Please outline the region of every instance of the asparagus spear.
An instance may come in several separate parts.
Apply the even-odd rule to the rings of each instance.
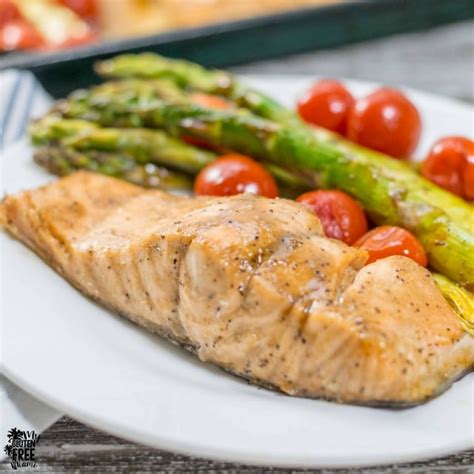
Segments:
[[[92,150],[126,153],[139,163],[152,163],[195,174],[218,157],[215,153],[197,148],[170,137],[165,132],[141,128],[132,129],[104,128],[95,123],[86,120],[76,119],[65,119],[55,115],[49,115],[33,123],[30,127],[30,133],[33,143],[39,145],[60,143],[70,148],[83,151]],[[281,188],[282,195],[286,197],[294,197],[310,188],[311,182],[304,174],[269,163],[264,165],[278,182]]]
[[[151,99],[156,98],[160,98],[173,101],[178,102],[182,96],[182,91],[175,83],[165,79],[157,80],[143,80],[132,79],[128,80],[111,81],[98,85],[94,86],[89,89],[81,89],[72,93],[71,97],[74,98],[75,106],[86,111],[91,104],[99,104],[108,102],[111,97],[117,100],[119,97],[122,102],[131,104],[138,100],[145,103]]]
[[[175,135],[188,135],[203,139],[217,146],[227,147],[276,164],[296,168],[312,179],[314,186],[343,189],[360,201],[375,223],[400,225],[414,232],[422,243],[428,254],[430,264],[435,270],[468,287],[474,287],[474,236],[472,230],[474,215],[472,208],[462,200],[439,188],[418,175],[403,163],[355,145],[349,145],[341,140],[335,142],[322,140],[309,129],[303,126],[286,125],[235,111],[224,111],[210,110],[180,100],[179,104],[159,99],[147,101],[135,101],[132,105],[110,97],[109,102],[94,106],[93,110],[96,120],[106,125],[113,123],[116,118],[129,124],[138,121],[144,126],[162,128]],[[76,116],[74,101],[70,101],[64,111],[65,115]]]
[[[137,79],[163,79],[174,82],[177,86],[203,92],[225,96],[241,107],[249,109],[257,115],[287,124],[296,124],[301,123],[297,115],[269,97],[240,83],[233,75],[225,71],[207,69],[198,64],[187,61],[167,58],[153,53],[121,55],[96,63],[95,68],[97,73],[108,78]]]
[[[153,53],[143,53],[141,54],[130,54],[120,55],[104,61],[98,62],[95,67],[96,72],[102,76],[110,78],[134,78],[157,79],[167,79],[177,84],[181,87],[186,87],[192,85],[205,92],[215,92],[220,89],[224,90],[230,87],[232,82],[232,78],[230,74],[224,71],[217,70],[213,71],[208,70],[197,64],[182,60],[175,60],[163,57]]]
[[[157,166],[151,163],[145,164],[139,164],[132,158],[126,155],[92,150],[86,152],[82,152],[63,146],[43,146],[36,151],[34,155],[35,162],[55,175],[63,176],[82,169],[99,173],[125,180],[144,187],[164,190],[191,191],[193,186],[193,181],[188,175],[170,171],[165,168]]]
[[[37,145],[56,143],[81,151],[92,150],[125,153],[139,163],[153,163],[191,173],[196,173],[217,158],[214,153],[191,146],[171,137],[163,131],[143,129],[133,129],[103,128],[95,123],[84,120],[67,120],[57,116],[49,115],[33,123],[29,130],[33,143]]]
[[[472,335],[474,335],[474,295],[470,292],[454,284],[444,276],[436,273],[433,276],[440,290],[446,299],[460,316],[461,322],[465,330]]]

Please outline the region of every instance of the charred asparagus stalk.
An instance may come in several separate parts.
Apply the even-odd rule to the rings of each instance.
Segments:
[[[118,120],[131,126],[135,123],[149,127],[166,129],[170,133],[178,136],[187,135],[202,139],[217,146],[228,148],[280,165],[300,170],[318,187],[340,188],[358,199],[375,223],[400,225],[410,230],[419,238],[427,252],[431,267],[457,282],[470,288],[474,288],[474,236],[471,228],[474,217],[474,212],[468,204],[424,179],[403,163],[338,139],[333,141],[320,138],[304,125],[288,125],[232,110],[226,111],[209,110],[181,100],[177,103],[160,99],[144,100],[135,100],[131,103],[125,103],[110,96],[108,101],[94,104],[90,111],[98,122],[108,126]],[[82,117],[75,107],[74,98],[62,105],[65,116]]]
[[[174,82],[178,87],[224,96],[231,100],[241,107],[251,110],[257,115],[287,124],[294,124],[300,122],[299,118],[291,111],[267,96],[242,84],[230,73],[220,70],[210,70],[192,62],[167,58],[153,53],[122,55],[97,63],[95,69],[102,76],[108,78],[133,79],[165,79]]]
[[[230,87],[233,80],[231,75],[225,71],[217,70],[209,70],[195,63],[183,60],[170,59],[153,53],[144,53],[140,54],[131,54],[119,55],[104,61],[98,62],[95,67],[96,72],[102,76],[108,78],[133,78],[156,79],[166,79],[171,81],[182,87],[186,87],[191,86],[203,91],[213,93],[219,90],[225,90]]]
[[[39,145],[59,143],[64,146],[78,150],[85,151],[92,150],[123,153],[141,164],[152,163],[190,173],[196,173],[215,159],[216,155],[212,152],[200,149],[173,138],[161,130],[135,129],[103,128],[95,123],[84,120],[68,120],[55,116],[47,116],[31,124],[29,132],[34,144]]]
[[[140,128],[133,129],[103,128],[93,122],[77,119],[64,119],[54,115],[50,115],[33,123],[29,130],[33,143],[37,145],[54,144],[59,143],[69,148],[86,152],[92,150],[126,154],[132,158],[138,163],[152,163],[193,174],[197,174],[200,170],[216,159],[217,155],[212,152],[189,145],[171,137],[163,131]],[[293,197],[310,188],[312,182],[301,173],[285,169],[273,164],[269,163],[265,165],[281,186],[282,196]]]
[[[114,177],[145,187],[170,191],[192,191],[193,182],[191,177],[183,173],[174,172],[162,167],[157,166],[151,163],[145,164],[139,164],[132,158],[126,155],[120,155],[108,152],[92,150],[82,152],[63,146],[42,146],[34,154],[35,162],[57,176],[63,176],[79,170],[88,170]]]

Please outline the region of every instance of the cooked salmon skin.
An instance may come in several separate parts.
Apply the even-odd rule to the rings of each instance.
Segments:
[[[37,189],[6,197],[0,207],[0,222],[7,231],[31,248],[73,285],[87,295],[149,330],[156,332],[194,352],[201,360],[213,363],[253,382],[278,389],[290,395],[329,399],[341,402],[374,405],[410,405],[422,402],[438,394],[457,378],[474,367],[474,338],[464,331],[457,316],[439,291],[429,271],[405,257],[390,257],[365,266],[367,255],[365,251],[325,237],[317,217],[298,203],[283,199],[268,199],[248,194],[222,198],[189,198],[141,188],[112,178],[85,172],[80,172]]]

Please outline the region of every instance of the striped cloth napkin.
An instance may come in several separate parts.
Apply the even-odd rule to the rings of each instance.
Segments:
[[[0,150],[2,151],[9,145],[23,138],[30,119],[37,117],[46,112],[52,103],[52,99],[44,90],[32,73],[24,71],[7,70],[0,72]],[[2,375],[1,350],[0,352],[0,461],[5,457],[3,448],[7,443],[7,432],[12,428],[17,428],[21,430],[33,430],[39,433],[51,425],[61,417],[61,413],[36,399],[18,387]]]
[[[22,138],[25,133],[26,128],[30,119],[38,116],[46,112],[52,102],[52,98],[46,93],[40,84],[32,73],[25,71],[7,70],[0,72],[0,132],[2,148]]]

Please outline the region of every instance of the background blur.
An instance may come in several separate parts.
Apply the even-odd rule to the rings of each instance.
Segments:
[[[455,74],[452,69],[461,62],[472,64],[471,41],[473,37],[474,0],[0,0],[0,70],[13,67],[30,69],[48,92],[55,97],[61,97],[76,88],[86,87],[98,80],[93,71],[94,61],[119,53],[150,51],[173,57],[186,58],[210,67],[230,67],[243,64],[241,71],[291,73],[308,73],[369,79],[406,85],[409,74],[415,76],[415,84],[436,92],[445,92],[461,86],[466,91],[470,75],[456,73],[456,80],[448,80]],[[446,53],[448,63],[443,63],[441,82],[428,68],[416,68],[425,61],[431,61],[435,55]],[[417,33],[400,42],[389,43],[392,35],[407,32]],[[443,25],[452,25],[447,36],[432,29]],[[273,58],[288,58],[283,69],[272,63]],[[335,47],[343,48],[350,53],[342,60]],[[419,41],[417,35],[432,35],[431,41]],[[264,61],[265,65],[254,68],[255,61]],[[367,63],[363,71],[359,67],[361,60]],[[375,40],[387,38],[383,46]],[[465,96],[466,92],[455,92],[454,96]],[[64,81],[64,77],[73,77],[75,81]],[[442,91],[435,84],[441,83],[445,84]]]
[[[86,44],[92,42],[146,35],[182,28],[196,27],[213,23],[246,18],[305,7],[334,4],[342,0],[0,0],[0,49],[4,51],[23,49],[49,50]]]

